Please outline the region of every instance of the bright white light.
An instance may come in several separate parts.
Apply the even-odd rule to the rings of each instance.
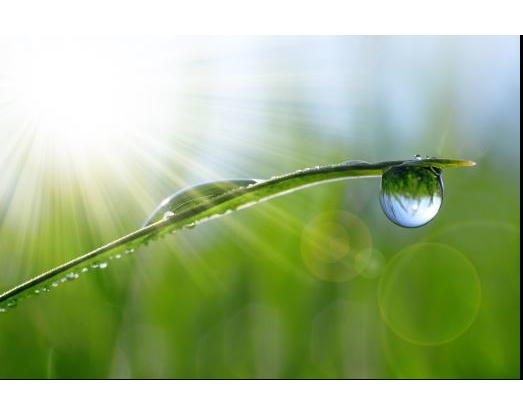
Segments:
[[[162,76],[162,68],[148,66],[139,60],[138,55],[133,53],[132,47],[122,48],[106,46],[99,42],[93,45],[63,41],[33,44],[17,53],[16,65],[12,68],[11,97],[18,108],[19,115],[36,128],[38,139],[45,144],[54,146],[69,157],[95,150],[117,148],[122,141],[146,139],[142,133],[144,125],[150,125],[155,114],[161,111],[163,105],[171,105],[175,93],[173,89],[173,72],[169,73],[168,83]],[[162,82],[169,85],[168,92],[161,89]],[[164,101],[167,95],[169,102]]]

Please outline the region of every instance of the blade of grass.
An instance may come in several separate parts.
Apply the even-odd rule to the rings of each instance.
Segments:
[[[201,203],[192,208],[140,229],[48,271],[5,292],[0,295],[0,311],[4,312],[10,308],[15,307],[18,301],[26,297],[46,291],[76,277],[80,269],[96,263],[102,263],[125,252],[131,250],[148,241],[162,236],[168,233],[201,223],[220,216],[299,189],[331,181],[353,178],[380,177],[387,168],[403,164],[411,164],[420,166],[449,167],[459,167],[476,165],[473,161],[454,159],[431,159],[404,160],[375,163],[352,161],[336,164],[308,168],[262,181],[258,183],[228,191],[209,200],[203,199]]]

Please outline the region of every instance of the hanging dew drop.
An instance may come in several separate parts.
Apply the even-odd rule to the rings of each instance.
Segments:
[[[80,276],[76,273],[70,272],[72,273],[70,273],[66,275],[67,279],[71,280],[75,279],[79,277]]]
[[[443,183],[440,169],[432,167],[420,167],[412,165],[401,165],[387,169],[382,177],[380,197],[380,203],[385,214],[391,221],[400,226],[410,228],[423,226],[434,218],[438,212],[442,203],[443,195]]]

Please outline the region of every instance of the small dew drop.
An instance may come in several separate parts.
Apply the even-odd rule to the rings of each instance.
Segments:
[[[86,267],[85,267],[81,269],[82,273],[84,273],[88,272],[89,269]]]
[[[68,281],[68,278],[66,277],[62,277],[60,280],[61,283],[64,283]]]
[[[55,281],[56,282],[54,282],[50,285],[53,287],[58,287],[59,285],[59,283]]]
[[[190,223],[183,226],[186,229],[194,229],[196,227],[196,223]]]
[[[115,257],[116,259],[120,259],[121,258],[121,254],[116,254]]]
[[[79,274],[72,272],[66,275],[66,277],[70,280],[77,279],[79,276]]]
[[[6,304],[7,308],[13,308],[17,306],[17,302],[15,301],[11,301]]]
[[[4,313],[8,311],[3,307],[0,307],[0,313]]]
[[[415,157],[416,160],[421,160],[422,158],[420,154],[416,154]]]
[[[441,176],[441,170],[437,168],[408,165],[390,167],[382,176],[380,202],[385,215],[396,224],[403,227],[419,227],[431,221],[437,214],[442,203],[443,195],[443,184]]]
[[[101,262],[99,265],[100,268],[103,269],[107,267],[109,265],[105,262]]]
[[[91,268],[97,268],[99,267],[99,263],[97,262],[91,264]]]

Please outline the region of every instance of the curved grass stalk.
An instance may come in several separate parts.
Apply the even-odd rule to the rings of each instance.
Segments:
[[[246,208],[260,202],[310,186],[332,181],[353,178],[379,177],[390,167],[405,164],[441,168],[471,166],[476,164],[469,160],[431,158],[370,163],[359,161],[350,161],[337,164],[308,168],[280,176],[273,177],[253,184],[228,191],[211,199],[202,199],[200,204],[140,229],[48,271],[13,288],[0,295],[0,313],[16,306],[21,299],[48,291],[52,288],[78,277],[81,272],[90,267],[104,267],[107,261],[119,257],[123,254],[131,252],[140,245],[169,233],[207,221],[240,209]]]

